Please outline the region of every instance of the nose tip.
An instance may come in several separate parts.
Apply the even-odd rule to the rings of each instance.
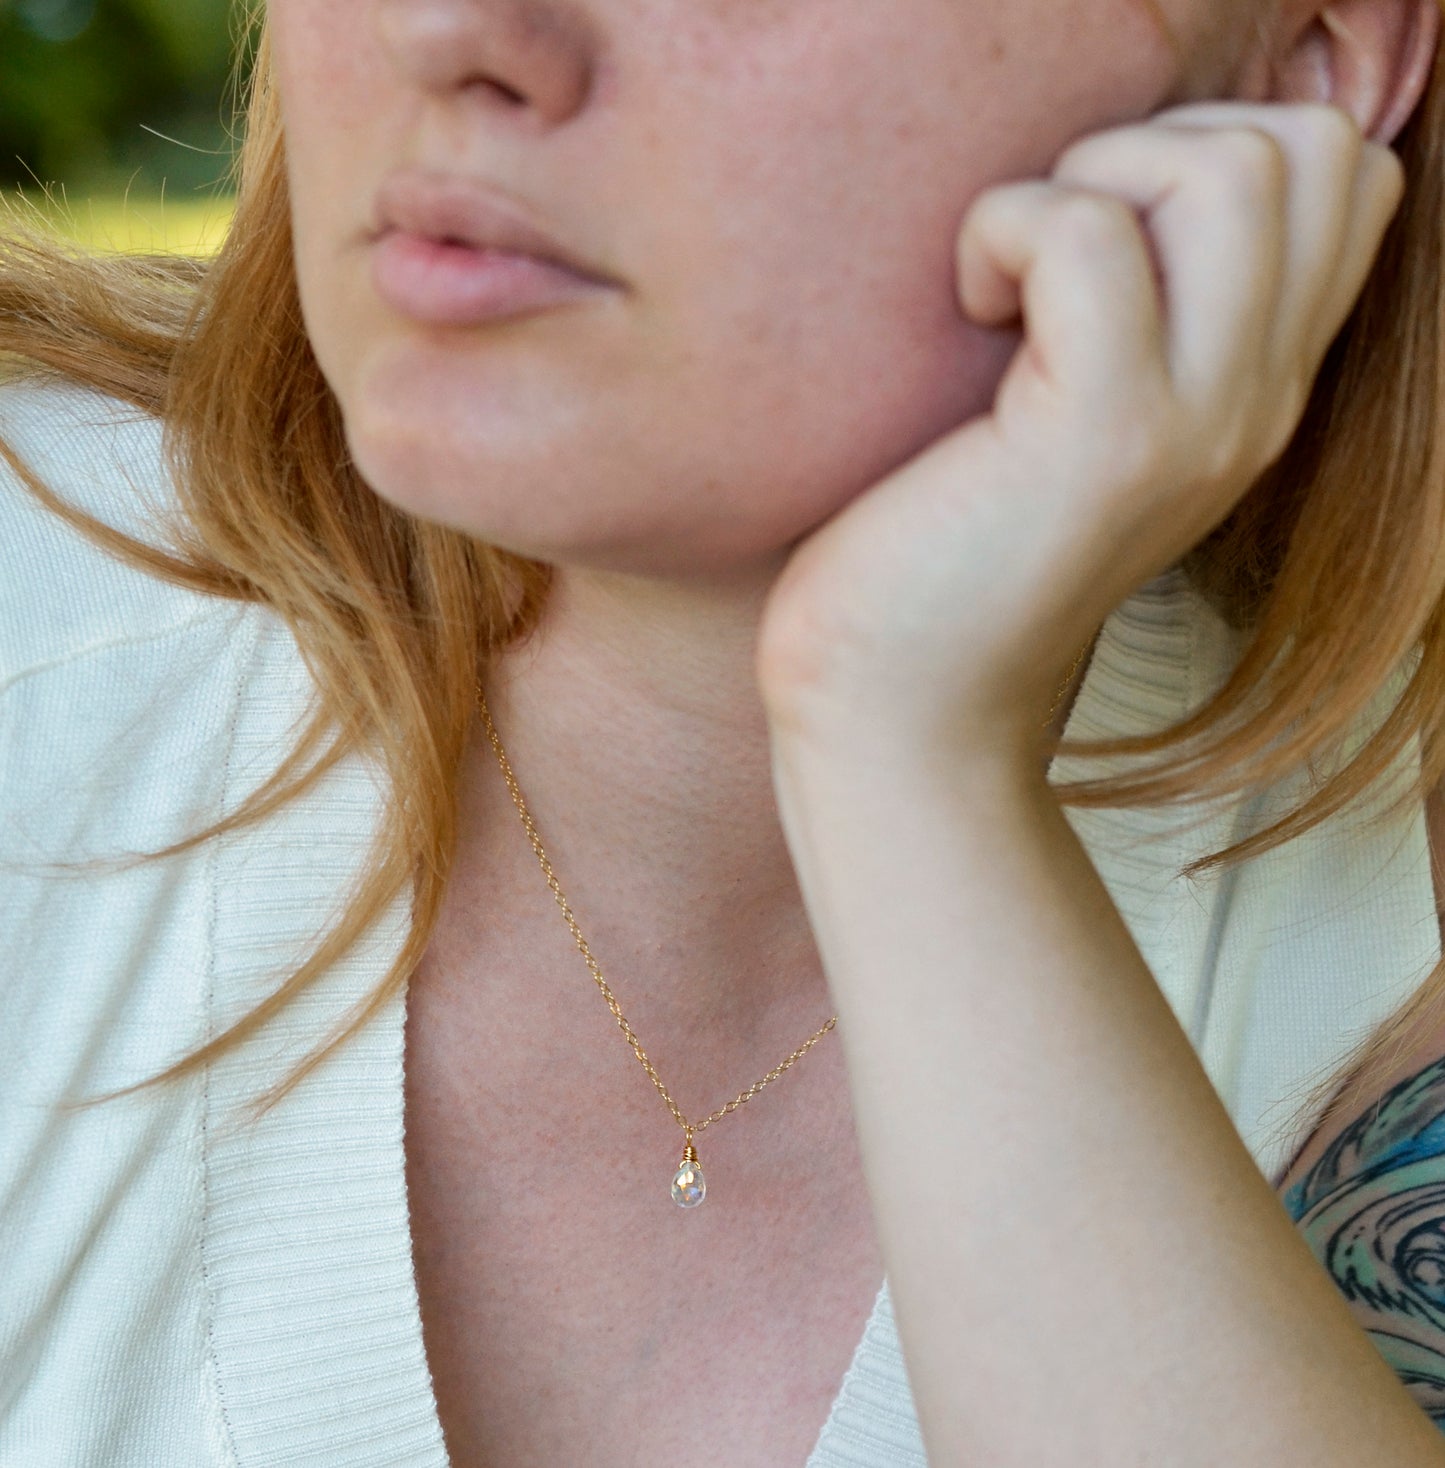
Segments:
[[[382,42],[394,65],[413,84],[434,95],[464,92],[487,96],[503,108],[530,111],[552,126],[566,120],[582,107],[591,88],[594,49],[592,32],[584,17],[565,0],[380,0],[378,22]]]

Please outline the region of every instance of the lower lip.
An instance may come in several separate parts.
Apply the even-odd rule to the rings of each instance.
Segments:
[[[398,313],[426,324],[476,325],[555,307],[590,297],[610,288],[559,265],[527,255],[456,244],[395,230],[378,240],[372,254],[372,279],[381,298]]]

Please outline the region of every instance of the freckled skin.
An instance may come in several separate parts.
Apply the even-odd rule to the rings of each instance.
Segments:
[[[776,559],[789,544],[952,425],[987,408],[1017,337],[965,323],[955,298],[953,240],[968,203],[987,183],[1042,172],[1072,136],[1157,109],[1182,91],[1169,47],[1137,0],[801,0],[679,6],[654,0],[583,7],[580,24],[535,25],[522,40],[496,20],[552,13],[446,0],[274,0],[269,8],[286,120],[304,312],[322,365],[345,410],[353,451],[372,484],[396,503],[524,552],[576,564],[634,571],[721,574]],[[393,167],[411,161],[493,180],[523,196],[575,248],[627,282],[628,290],[573,309],[468,330],[421,329],[389,313],[371,290],[363,237],[376,189]],[[1195,32],[1218,24],[1216,8],[1192,0],[1175,8]],[[495,88],[457,87],[467,75],[492,75],[527,102],[504,102]]]

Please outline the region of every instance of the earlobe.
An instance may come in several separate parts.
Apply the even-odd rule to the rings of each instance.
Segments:
[[[1311,10],[1307,22],[1273,63],[1269,91],[1273,100],[1330,102],[1352,114],[1367,137],[1382,143],[1392,142],[1422,99],[1436,61],[1441,32],[1441,0],[1337,0],[1325,8]]]

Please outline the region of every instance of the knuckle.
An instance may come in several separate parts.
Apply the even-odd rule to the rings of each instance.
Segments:
[[[1115,152],[1134,132],[1133,128],[1118,128],[1083,135],[1070,143],[1057,156],[1052,171],[1055,178],[1061,181],[1087,177],[1099,159],[1109,159]]]
[[[1121,199],[1100,193],[1069,191],[1060,194],[1053,203],[1050,222],[1051,231],[1056,238],[1062,238],[1070,247],[1083,249],[1115,247],[1120,240],[1138,229],[1138,221],[1133,207]]]
[[[1211,389],[1190,397],[1184,410],[1189,427],[1180,440],[1190,443],[1183,460],[1190,466],[1190,477],[1202,483],[1218,484],[1238,476],[1244,467],[1257,456],[1264,415],[1257,395],[1238,392],[1237,384],[1217,384]]]
[[[1266,427],[1263,444],[1265,465],[1274,463],[1285,451],[1298,433],[1312,394],[1312,382],[1303,377],[1292,377],[1280,385],[1273,403],[1273,412]]]
[[[1284,454],[1300,428],[1309,390],[1294,379],[1273,385],[1268,403],[1239,403],[1211,420],[1211,427],[1194,458],[1202,479],[1211,483],[1231,483],[1255,478]]]
[[[1365,141],[1359,125],[1353,115],[1340,106],[1328,103],[1299,103],[1297,111],[1313,144],[1352,157],[1359,153]]]
[[[1081,136],[1070,142],[1060,151],[1055,159],[1052,172],[1056,178],[1078,167],[1082,161],[1086,160],[1092,155],[1099,134],[1093,133]]]
[[[1403,161],[1392,147],[1373,142],[1367,142],[1362,145],[1362,165],[1368,167],[1392,210],[1402,201],[1407,186],[1407,171]]]
[[[1033,202],[1041,193],[1043,186],[1033,181],[1018,181],[993,185],[981,191],[970,204],[962,224],[960,234],[968,238],[979,233],[986,233]]]
[[[1145,415],[1131,415],[1126,421],[1115,424],[1113,433],[1109,435],[1109,472],[1127,485],[1152,482],[1159,476],[1164,440],[1157,421]]]
[[[1246,459],[1249,437],[1241,415],[1235,414],[1215,424],[1203,445],[1197,459],[1203,480],[1210,483],[1219,483],[1235,476]]]
[[[1118,411],[1118,405],[1100,405],[1088,433],[1081,435],[1080,443],[1090,445],[1099,456],[1098,471],[1107,481],[1129,486],[1155,482],[1165,474],[1172,445],[1176,442],[1175,404],[1164,381],[1143,380],[1131,396],[1127,411]]]
[[[1202,156],[1202,170],[1210,181],[1231,191],[1243,190],[1256,197],[1271,197],[1283,192],[1288,176],[1288,161],[1283,147],[1275,136],[1260,128],[1249,126],[1236,126],[1214,133]]]

